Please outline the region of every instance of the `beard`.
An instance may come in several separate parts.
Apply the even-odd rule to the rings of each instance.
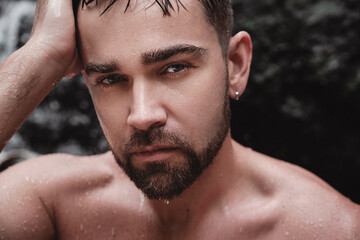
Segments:
[[[190,187],[206,168],[211,164],[221,148],[230,128],[230,106],[228,98],[225,93],[223,106],[219,120],[210,128],[214,131],[209,131],[210,135],[206,137],[207,141],[204,148],[196,151],[189,140],[183,135],[165,130],[164,126],[158,127],[153,127],[144,132],[136,129],[128,141],[123,147],[121,155],[117,155],[115,151],[110,147],[117,163],[135,184],[149,199],[168,200],[180,195],[183,191]],[[175,149],[180,158],[171,157],[171,158],[153,162],[146,162],[143,166],[139,167],[133,165],[131,160],[132,154],[132,150],[153,145],[170,145]]]

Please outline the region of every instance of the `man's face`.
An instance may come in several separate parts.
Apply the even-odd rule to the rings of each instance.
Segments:
[[[182,1],[187,10],[180,8],[179,12],[172,12],[172,17],[163,17],[162,10],[155,4],[149,7],[149,0],[133,1],[129,11],[124,12],[127,1],[119,1],[103,15],[99,16],[106,5],[90,6],[78,12],[78,23],[81,51],[87,77],[88,86],[104,133],[118,163],[135,183],[151,199],[170,199],[179,194],[191,185],[217,154],[229,130],[229,110],[227,94],[227,72],[216,32],[207,22],[198,1]]]

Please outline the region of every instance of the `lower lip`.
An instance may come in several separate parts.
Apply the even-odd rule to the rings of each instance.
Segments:
[[[160,161],[170,157],[176,150],[175,148],[169,148],[165,149],[161,149],[153,151],[144,152],[136,153],[133,154],[132,157],[134,161],[145,162],[151,162]]]

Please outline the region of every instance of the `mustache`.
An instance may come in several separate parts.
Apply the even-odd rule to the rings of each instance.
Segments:
[[[151,128],[145,131],[136,129],[135,130],[128,141],[124,144],[123,150],[126,154],[140,148],[153,145],[168,145],[172,147],[188,149],[190,145],[184,136],[180,135],[176,133],[165,130],[164,127],[159,127],[155,128]]]

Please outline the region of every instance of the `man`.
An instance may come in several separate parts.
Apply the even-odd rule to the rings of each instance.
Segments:
[[[79,52],[75,46],[75,24],[70,0],[38,1],[33,33],[28,43],[2,63],[0,70],[1,107],[0,128],[2,148],[23,121],[62,76],[82,71],[93,100],[102,128],[112,151],[98,156],[80,157],[59,154],[44,156],[21,163],[0,175],[0,239],[360,239],[360,216],[359,207],[338,193],[320,179],[298,167],[257,153],[240,145],[231,139],[229,131],[229,97],[236,99],[243,93],[249,75],[252,49],[250,36],[243,31],[230,38],[229,4],[222,1],[107,1],[75,3]]]

